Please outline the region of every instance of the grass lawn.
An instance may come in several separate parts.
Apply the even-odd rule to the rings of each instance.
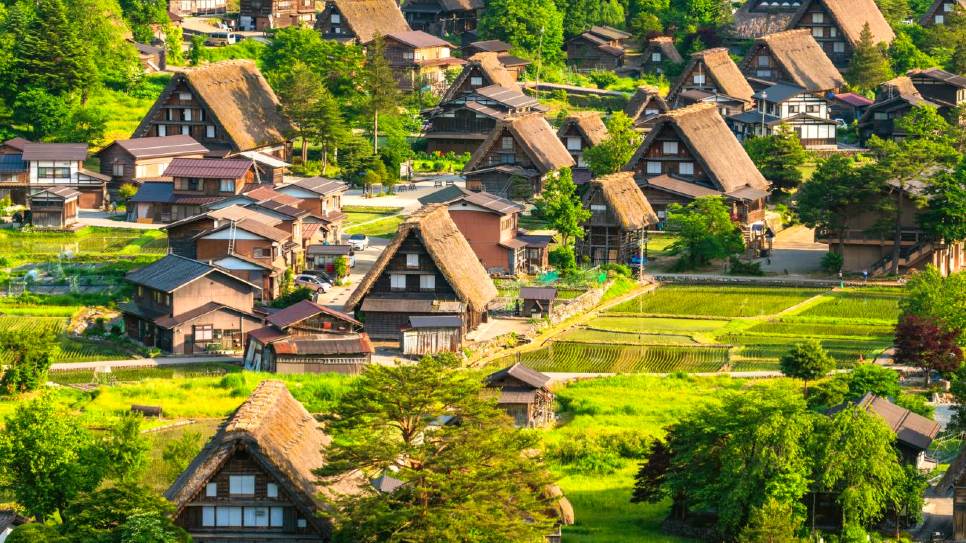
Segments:
[[[348,234],[364,234],[370,237],[387,238],[392,238],[396,233],[400,224],[405,220],[405,217],[398,215],[380,219],[367,223],[349,227],[344,231]]]
[[[648,242],[647,247],[649,257],[666,256],[670,255],[668,250],[672,243],[673,243],[677,240],[676,236],[668,234],[655,234],[651,233],[648,237]]]
[[[633,504],[629,502],[638,461],[634,455],[626,455],[620,459],[618,469],[592,469],[594,463],[568,464],[553,452],[563,445],[583,441],[634,443],[650,437],[663,435],[665,427],[696,407],[717,400],[722,393],[752,386],[773,386],[790,382],[784,379],[758,382],[736,380],[725,377],[704,378],[684,376],[661,377],[641,375],[625,375],[576,382],[556,390],[562,422],[555,428],[542,432],[551,468],[560,479],[559,484],[575,509],[576,525],[564,529],[564,539],[569,542],[590,543],[683,542],[688,540],[661,534],[660,524],[668,512],[669,504]]]
[[[403,209],[398,207],[364,206],[345,206],[342,211],[346,214],[345,225],[347,234],[364,234],[371,237],[390,238],[394,236],[399,225],[406,218],[399,214]]]
[[[750,317],[774,314],[822,293],[820,289],[804,289],[738,286],[706,286],[670,285],[642,295],[610,309],[608,313],[628,313],[707,316],[734,317]]]
[[[101,108],[108,114],[104,139],[105,145],[117,139],[128,139],[132,134],[171,78],[171,74],[152,74],[145,77],[144,87],[139,96],[133,96],[126,92],[102,87],[96,90],[90,98],[90,105]]]
[[[365,206],[345,206],[341,209],[345,215],[344,225],[350,226],[396,215],[403,210],[399,207]]]
[[[719,346],[659,344],[640,344],[636,345],[561,341],[553,341],[548,347],[511,356],[494,363],[497,366],[506,366],[520,361],[535,370],[548,372],[631,373],[716,372],[728,362],[728,348]]]

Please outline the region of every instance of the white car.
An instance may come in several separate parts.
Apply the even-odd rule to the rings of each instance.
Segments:
[[[352,234],[347,241],[354,251],[363,251],[367,249],[369,244],[369,239],[366,235],[362,234]]]
[[[324,293],[328,292],[333,286],[330,282],[316,276],[307,274],[300,274],[295,277],[294,280],[295,285],[308,288],[314,291],[320,291]]]

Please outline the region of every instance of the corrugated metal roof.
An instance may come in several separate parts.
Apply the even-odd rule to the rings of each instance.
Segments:
[[[556,297],[557,289],[553,287],[521,287],[519,296],[521,299],[548,300],[554,300]]]
[[[459,316],[453,315],[443,315],[441,316],[410,316],[409,320],[411,328],[462,328],[462,320]]]
[[[322,177],[311,177],[302,179],[289,185],[277,187],[277,190],[284,193],[284,189],[291,186],[295,186],[322,195],[348,190],[348,186],[344,182],[333,179]]]
[[[87,158],[88,148],[87,143],[27,143],[23,145],[23,160],[28,161],[82,161]]]
[[[111,145],[117,145],[136,158],[151,158],[193,154],[206,154],[209,150],[190,136],[184,135],[137,138],[124,140],[117,140]],[[97,154],[103,154],[103,150]]]
[[[442,39],[422,31],[406,31],[404,32],[396,32],[385,35],[385,38],[395,40],[415,48],[442,47],[453,47],[450,43]]]
[[[309,336],[295,336],[277,341],[272,344],[277,355],[334,355],[371,354],[374,350],[366,334],[351,334],[347,335],[329,334],[320,334]]]
[[[245,218],[235,222],[235,228],[246,231],[276,242],[282,242],[291,238],[291,234],[287,232],[274,227],[258,220]],[[202,233],[197,237],[203,237],[231,227],[231,223],[228,223]]]
[[[201,159],[175,158],[168,166],[163,175],[169,177],[209,178],[216,179],[237,179],[243,177],[253,166],[253,161],[249,159]]]
[[[15,173],[22,173],[28,171],[28,165],[22,158],[21,154],[12,154],[0,154],[0,173],[6,174]]]
[[[505,87],[498,85],[492,85],[476,89],[476,93],[486,98],[514,108],[518,108],[526,106],[534,106],[540,104],[536,99],[523,93],[516,89]]]
[[[306,246],[306,255],[349,255],[352,251],[351,245],[335,245],[314,244]]]
[[[189,283],[210,273],[218,273],[255,288],[257,287],[214,266],[195,260],[173,254],[169,254],[157,261],[144,267],[127,273],[125,277],[129,282],[164,292],[172,292]]]
[[[333,310],[321,305],[312,302],[308,300],[303,300],[297,303],[273,313],[266,318],[268,322],[280,328],[286,328],[304,320],[319,314],[325,314],[343,321],[349,324],[361,327],[362,323],[344,313]]]
[[[550,380],[549,376],[532,369],[520,363],[517,363],[509,367],[489,375],[486,379],[487,383],[498,381],[508,376],[513,378],[534,388],[542,388]]]
[[[508,52],[512,47],[510,44],[500,40],[484,40],[470,43],[470,47],[486,52]]]
[[[159,203],[167,203],[172,200],[173,190],[173,182],[145,182],[139,188],[137,193],[130,200],[130,202]]]

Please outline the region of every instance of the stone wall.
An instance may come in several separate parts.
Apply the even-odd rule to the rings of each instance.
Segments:
[[[554,305],[550,315],[550,322],[553,324],[566,320],[578,314],[586,312],[598,305],[611,282],[607,281],[602,285],[596,288],[591,289],[565,304],[558,303]]]

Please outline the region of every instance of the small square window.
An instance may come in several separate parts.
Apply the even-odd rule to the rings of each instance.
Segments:
[[[824,14],[822,13],[813,13],[812,16],[812,22],[815,23],[823,23],[824,21]]]
[[[696,85],[704,85],[706,81],[706,79],[704,74],[694,74],[693,78],[693,83]]]
[[[470,82],[471,86],[478,87],[483,85],[483,81],[482,77],[478,76],[475,76],[471,77]]]
[[[512,150],[513,148],[513,138],[508,136],[506,136],[502,138],[501,143],[501,148],[505,150]]]
[[[566,140],[567,149],[570,150],[578,151],[582,149],[582,141],[580,137],[568,136]]]
[[[191,100],[192,96],[190,92],[186,92],[182,91],[183,92],[179,92],[179,100],[186,101],[187,101]]]
[[[689,162],[682,162],[679,166],[679,174],[686,175],[690,176],[694,174],[694,170],[693,163]]]
[[[272,498],[278,498],[278,488],[277,484],[273,483],[267,483],[266,489],[266,493],[267,497]]]
[[[845,43],[843,42],[834,42],[833,47],[833,52],[838,53],[844,53],[845,51]]]
[[[822,27],[812,27],[812,36],[815,37],[822,37],[824,36]]]
[[[650,161],[646,163],[646,173],[649,174],[656,175],[662,173],[661,163],[659,162]]]
[[[229,475],[229,494],[234,495],[254,495],[255,491],[255,475]]]
[[[435,276],[433,275],[425,274],[420,276],[420,290],[435,290]]]
[[[953,11],[953,4],[949,3],[944,3],[943,6],[943,11],[948,13]]]
[[[406,268],[419,268],[419,255],[415,253],[407,253],[406,256]]]
[[[652,63],[653,62],[661,62],[662,60],[662,56],[660,52],[653,52],[651,56]]]
[[[940,14],[937,14],[935,17],[935,24],[944,24],[944,16]]]
[[[224,179],[220,181],[220,192],[235,192],[235,180],[228,179]]]
[[[216,133],[215,126],[213,125],[207,125],[206,128],[206,137],[208,138],[212,138],[216,137]]]
[[[215,507],[211,506],[206,506],[202,508],[203,515],[202,516],[202,527],[214,527],[216,523],[215,520]]]
[[[589,209],[593,212],[603,212],[607,209],[605,205],[601,204],[591,204]]]
[[[829,37],[837,37],[837,28],[833,27],[829,27],[828,29],[829,31],[828,33]]]
[[[341,22],[341,18],[339,13],[333,13],[330,19],[331,23],[335,24],[339,24]]]
[[[188,136],[190,135],[190,126],[188,125],[182,125],[181,128],[181,135]]]
[[[763,55],[758,57],[758,66],[766,67],[770,66],[770,59],[767,55]]]
[[[157,135],[160,137],[165,137],[167,134],[167,129],[166,125],[158,125],[157,128]]]
[[[662,150],[663,154],[677,155],[678,151],[678,142],[674,141],[666,141],[662,143]]]
[[[390,274],[391,290],[406,290],[406,275],[400,274]]]
[[[297,521],[297,527],[300,528],[305,528],[307,527],[307,523],[306,519],[302,518],[298,518]]]
[[[124,164],[122,163],[114,163],[112,169],[114,177],[115,176],[123,176],[124,174]]]
[[[206,497],[217,497],[217,483],[211,482],[206,484]]]

